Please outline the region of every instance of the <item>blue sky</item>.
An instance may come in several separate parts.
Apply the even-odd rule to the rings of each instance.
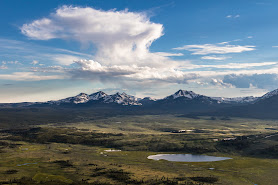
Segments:
[[[0,102],[42,101],[53,100],[75,95],[81,92],[90,93],[100,90],[110,93],[121,91],[140,97],[150,96],[160,98],[172,93],[179,89],[193,90],[197,93],[213,96],[221,96],[230,97],[254,95],[259,96],[278,87],[278,23],[278,2],[274,0],[158,0],[149,1],[141,0],[58,0],[45,1],[29,0],[1,0],[0,8]]]

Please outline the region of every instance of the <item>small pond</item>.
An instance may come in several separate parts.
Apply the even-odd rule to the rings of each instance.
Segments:
[[[156,155],[152,155],[148,156],[148,159],[159,160],[163,159],[163,160],[179,162],[208,162],[219,161],[231,159],[233,158],[224,157],[220,157],[210,156],[202,155],[184,154],[158,154]]]

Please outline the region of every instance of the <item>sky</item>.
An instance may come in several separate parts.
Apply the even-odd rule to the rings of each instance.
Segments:
[[[270,91],[278,88],[278,10],[278,1],[274,0],[142,0],[55,0],[48,1],[27,0],[0,0],[0,103],[44,101],[55,100],[76,95],[82,92],[90,94],[101,90],[109,94],[123,92],[139,97],[162,98],[180,89],[193,91],[200,94],[217,97],[260,96]]]

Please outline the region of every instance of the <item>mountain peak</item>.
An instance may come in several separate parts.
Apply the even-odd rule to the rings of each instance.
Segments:
[[[181,97],[185,97],[191,99],[198,97],[199,95],[193,92],[193,91],[181,90],[181,89],[179,90],[175,93],[172,95],[167,97],[172,97],[174,99]]]
[[[78,96],[73,97],[73,103],[77,104],[81,103],[85,103],[89,101],[89,95],[85,93],[81,93],[77,95]]]
[[[126,96],[128,95],[124,92],[120,95]]]
[[[269,98],[273,96],[278,95],[278,89],[276,89],[272,91],[267,93],[260,98],[263,99]]]
[[[104,99],[104,103],[115,103],[123,105],[142,105],[142,104],[138,102],[136,97],[129,95],[123,92],[124,93],[120,93],[118,92],[112,95],[107,95]]]
[[[100,100],[100,99],[105,97],[108,96],[107,94],[102,91],[97,91],[99,92],[94,93],[90,95],[89,94],[90,100]]]

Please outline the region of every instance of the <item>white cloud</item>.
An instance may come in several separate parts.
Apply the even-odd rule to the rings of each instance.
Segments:
[[[203,68],[210,68],[227,69],[238,69],[251,68],[255,67],[270,66],[274,66],[278,64],[277,62],[262,62],[260,63],[230,63],[222,65],[197,65],[194,67]]]
[[[196,78],[195,75],[185,73],[179,70],[180,65],[187,66],[189,62],[185,61],[175,61],[169,58],[173,56],[183,56],[183,53],[169,53],[163,52],[151,53],[149,50],[150,44],[163,35],[163,25],[151,22],[145,13],[139,13],[124,11],[118,11],[112,10],[108,11],[98,10],[88,7],[84,8],[80,7],[63,6],[50,15],[49,17],[33,21],[29,24],[24,24],[21,28],[22,33],[29,37],[30,39],[47,40],[56,38],[68,40],[76,40],[86,45],[93,44],[97,49],[95,56],[90,58],[90,60],[86,57],[81,57],[70,55],[51,55],[52,59],[63,65],[68,65],[74,62],[80,67],[63,69],[74,78],[81,79],[95,80],[104,82],[111,81],[115,83],[127,83],[131,84],[135,81],[139,82],[146,81],[162,81],[168,83],[186,83],[188,79]],[[33,70],[39,70],[38,68]]]
[[[12,64],[16,65],[17,64],[22,64],[18,61],[2,61],[2,64]]]
[[[240,17],[240,15],[238,14],[236,15],[227,15],[226,18],[232,19],[230,18],[235,18],[235,19]]]
[[[225,60],[229,58],[230,58],[232,57],[220,56],[204,56],[202,57],[201,58],[201,59],[210,60]]]
[[[7,65],[6,67],[7,62],[6,61],[2,61],[2,66],[1,64],[0,69],[8,69]]]
[[[61,66],[49,66],[45,67],[31,67],[31,71],[34,72],[49,73],[61,73],[59,74],[64,73],[68,70],[67,69]]]
[[[104,66],[99,63],[92,60],[81,60],[76,62],[81,68],[69,70],[68,72],[72,77],[80,79],[87,79],[97,81],[113,81],[114,83],[124,81],[159,81],[175,83],[185,83],[189,80],[197,78],[196,74],[182,72],[173,68],[167,69],[169,68],[154,68],[147,66],[143,67],[135,65],[120,65]]]
[[[168,57],[175,56],[182,56],[185,54],[179,53],[174,53],[160,52],[159,52],[154,53],[160,56]]]
[[[235,87],[240,88],[251,88],[255,87],[257,88],[273,90],[273,89],[277,89],[278,77],[278,75],[276,74],[253,74],[249,75],[243,74],[238,75],[232,74],[230,75],[228,75],[224,76],[223,81],[223,82],[233,84]]]
[[[255,46],[247,45],[243,46],[239,45],[224,45],[221,43],[219,44],[213,44],[195,45],[186,45],[182,47],[174,48],[176,50],[186,50],[191,51],[193,55],[201,55],[214,54],[218,54],[237,53],[241,53],[247,51],[251,51],[255,50]]]
[[[60,79],[64,79],[65,77],[57,75],[38,75],[32,72],[15,72],[11,74],[0,74],[0,79],[12,80],[17,81],[34,81],[49,80]]]
[[[134,63],[135,60],[138,63],[154,63],[158,57],[154,54],[149,53],[148,49],[152,42],[163,35],[163,25],[151,22],[145,13],[137,13],[125,11],[118,11],[112,10],[108,11],[98,10],[88,7],[84,8],[80,7],[64,6],[59,8],[47,18],[36,20],[28,24],[24,24],[21,28],[22,33],[32,39],[41,40],[47,40],[57,38],[68,40],[76,40],[84,44],[94,44],[98,50],[95,57],[95,61],[100,61],[101,63],[112,64],[118,63],[119,64]]]
[[[67,75],[75,79],[84,79],[94,81],[107,82],[113,84],[125,84],[120,88],[126,88],[137,85],[136,88],[146,87],[152,87],[158,84],[189,83],[187,82],[198,81],[201,83],[229,87],[229,83],[228,85],[217,77],[226,75],[247,73],[252,74],[278,71],[276,62],[260,63],[232,63],[221,65],[195,65],[185,61],[175,61],[168,57],[177,56],[183,56],[183,53],[150,52],[149,48],[154,41],[163,35],[163,25],[151,22],[145,13],[136,12],[109,10],[111,11],[98,10],[88,7],[81,7],[63,6],[48,16],[44,18],[36,20],[28,24],[24,24],[21,28],[22,33],[31,39],[39,40],[60,39],[77,41],[86,46],[94,45],[96,49],[94,56],[86,56],[82,54],[74,52],[65,52],[69,54],[61,54],[55,53],[48,56],[58,63],[65,65],[76,64],[65,68],[61,67],[50,67],[32,68],[34,72],[20,74],[17,76],[22,76],[26,75],[25,79],[29,80],[31,76],[35,76],[35,79],[63,78]],[[187,45],[173,49],[180,50],[186,50],[192,52],[192,55],[208,55],[201,58],[208,60],[224,60],[230,57],[222,55],[232,53],[240,53],[255,50],[255,46],[249,45],[233,45],[229,43],[240,40],[229,41],[216,44]],[[63,76],[51,75],[53,76],[37,75],[39,73],[52,73],[61,73]],[[255,68],[260,66],[271,67],[266,69],[259,69]],[[241,15],[231,15],[231,18],[237,18]],[[9,77],[17,79],[13,73]],[[6,76],[0,75],[0,78],[9,78]],[[212,68],[224,70],[211,70]],[[211,82],[207,79],[213,79]]]
[[[75,62],[73,61],[81,60],[81,57],[76,56],[72,55],[62,54],[55,54],[53,55],[49,55],[50,58],[55,61],[62,65],[69,65],[73,63]]]
[[[231,42],[229,41],[224,41],[226,42],[217,43],[221,45],[229,44]]]
[[[40,63],[36,60],[34,60],[30,63],[33,65],[36,65]]]
[[[234,70],[234,68],[227,68],[228,70],[215,71],[210,69],[210,70],[201,69],[197,70],[191,71],[191,73],[195,73],[197,75],[202,78],[206,78],[210,77],[219,76],[229,75],[232,74],[239,75],[246,74],[244,75],[262,74],[278,74],[278,66],[276,65],[277,66],[272,66],[268,68],[264,69],[242,69],[239,67],[237,68],[242,70]]]
[[[234,86],[232,84],[228,83],[224,83],[223,80],[219,79],[217,79],[213,78],[213,80],[212,78],[210,84],[212,84],[212,85],[221,87],[226,88],[233,88]]]
[[[2,65],[1,64],[0,69],[8,69],[8,67],[4,65]]]

